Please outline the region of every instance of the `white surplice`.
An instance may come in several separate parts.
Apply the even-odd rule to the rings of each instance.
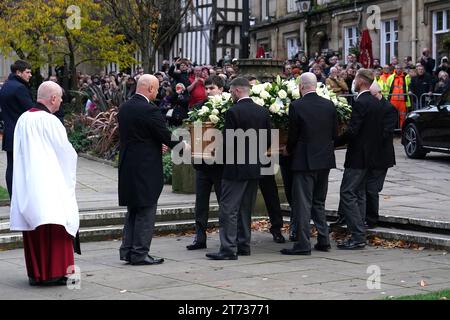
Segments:
[[[21,115],[15,127],[14,140],[14,160],[12,194],[10,217],[10,229],[18,231],[30,231],[41,225],[48,224],[55,224],[62,225],[70,235],[75,236],[79,228],[79,213],[75,194],[77,155],[71,144],[68,140],[65,128],[57,117],[45,111],[28,111]]]

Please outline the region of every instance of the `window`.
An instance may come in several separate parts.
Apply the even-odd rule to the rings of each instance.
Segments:
[[[357,27],[355,26],[350,26],[352,27],[348,27],[344,28],[344,57],[347,57],[351,48],[357,47],[358,43],[358,38]]]
[[[298,52],[297,38],[287,38],[286,41],[287,54],[287,58],[290,60],[294,58],[294,57]]]
[[[398,56],[398,20],[390,19],[392,20],[383,21],[381,25],[381,42],[380,55],[381,59],[380,63],[383,65],[386,64],[390,64],[392,56]]]
[[[446,34],[450,32],[450,10],[444,10],[438,11],[433,12],[433,21],[432,26],[433,30],[432,35],[432,55],[434,59],[439,59],[446,51],[443,45],[443,38]]]
[[[287,0],[287,11],[288,13],[297,12],[297,7],[296,0]]]

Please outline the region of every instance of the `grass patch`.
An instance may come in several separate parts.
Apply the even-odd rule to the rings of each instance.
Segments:
[[[389,300],[446,300],[450,300],[450,289],[447,289],[439,291],[422,294],[413,295],[407,296],[396,297],[390,298],[386,298]]]
[[[7,189],[4,188],[0,186],[0,201],[7,201],[5,200],[9,201],[9,194],[7,190]]]

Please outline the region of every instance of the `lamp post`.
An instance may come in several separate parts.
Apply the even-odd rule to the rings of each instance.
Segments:
[[[303,14],[305,20],[304,35],[304,42],[303,40],[304,50],[305,55],[308,59],[309,56],[308,53],[308,30],[307,30],[309,26],[309,13],[311,9],[311,1],[308,1],[296,0],[297,10],[299,14]]]
[[[249,0],[244,0],[243,3],[243,9],[241,35],[241,42],[242,46],[241,51],[240,58],[245,58],[245,59],[249,58],[249,39],[250,19]]]

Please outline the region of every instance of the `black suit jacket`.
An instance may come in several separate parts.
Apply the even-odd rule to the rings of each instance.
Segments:
[[[289,133],[287,149],[288,153],[292,155],[291,169],[294,171],[311,171],[335,168],[336,166],[334,151],[334,141],[337,135],[337,122],[336,109],[331,101],[321,97],[314,93],[309,93],[302,98],[291,103],[289,110]]]
[[[382,169],[393,167],[396,163],[395,158],[395,154],[393,142],[394,131],[396,127],[398,119],[398,113],[394,106],[388,102],[385,98],[381,98],[381,102],[383,110],[383,138],[381,147],[381,151],[379,155],[379,168]]]
[[[14,74],[10,74],[7,80],[0,91],[0,106],[2,110],[2,117],[4,121],[4,134],[2,144],[2,149],[9,152],[13,152],[13,147],[14,129],[19,117],[27,110],[34,106],[31,93],[29,88],[29,84]]]
[[[266,152],[270,145],[271,124],[269,112],[268,110],[254,103],[252,99],[248,98],[241,100],[228,110],[225,115],[224,138],[224,151],[223,155],[224,162],[223,179],[232,180],[246,180],[259,179],[261,175],[261,168],[262,166],[259,155]],[[244,157],[244,164],[237,164],[237,152],[241,149],[237,145],[237,138],[232,141],[228,141],[226,133],[227,129],[235,133],[237,129],[241,129],[245,132],[250,129],[255,129],[257,141],[250,146],[250,140],[245,138]],[[263,137],[260,136],[260,129],[265,129],[267,133],[266,140],[266,150],[260,150],[260,141]],[[234,159],[232,164],[227,161],[227,149],[234,147]],[[256,164],[249,161],[256,155]],[[257,149],[257,155],[253,154]]]
[[[166,126],[165,122],[158,107],[152,103],[148,103],[144,97],[139,95],[134,95],[131,99],[124,103],[120,108],[118,116],[120,137],[119,172],[119,206],[148,206],[156,204],[162,190],[164,182],[163,176],[162,153],[162,143],[172,148],[179,142],[177,141],[171,141],[171,133]]]
[[[360,169],[371,169],[380,167],[379,158],[383,137],[383,108],[381,102],[367,91],[359,96],[355,101],[352,107],[352,115],[347,129],[342,135],[337,138],[335,145],[338,146],[348,144],[344,166],[345,168]]]

